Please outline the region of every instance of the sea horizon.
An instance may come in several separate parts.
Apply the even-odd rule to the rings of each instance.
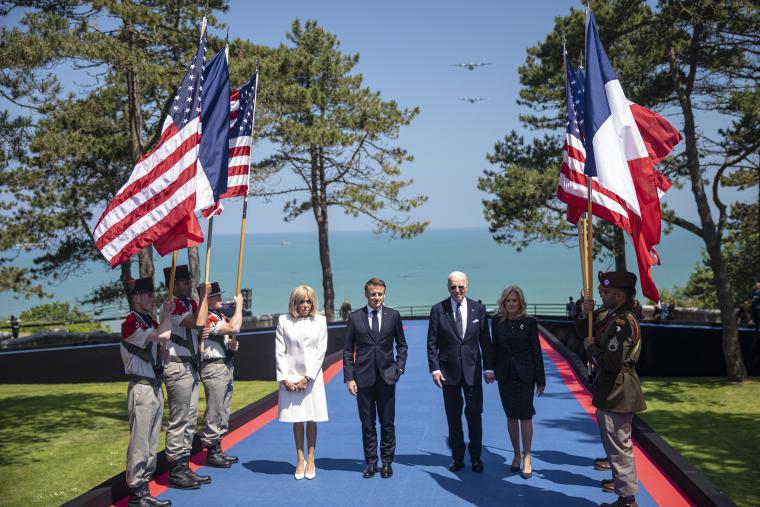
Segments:
[[[521,285],[529,303],[566,303],[569,297],[577,298],[581,285],[579,248],[534,241],[520,252],[510,246],[497,244],[486,227],[431,227],[419,236],[409,239],[394,239],[365,230],[342,230],[329,233],[336,309],[346,297],[355,309],[367,303],[362,296],[365,280],[375,276],[384,279],[388,287],[386,301],[389,306],[418,306],[431,305],[447,296],[446,275],[456,270],[467,272],[470,288],[467,296],[490,305],[495,304],[503,288],[509,285]],[[281,313],[286,308],[290,290],[298,284],[308,284],[317,291],[321,309],[324,302],[316,231],[293,232],[250,232],[246,234],[242,287],[253,290],[252,314]],[[34,306],[55,301],[77,304],[85,312],[93,314],[98,308],[80,303],[94,288],[119,276],[119,269],[111,270],[105,262],[93,262],[61,283],[44,285],[53,298],[16,298],[10,292],[0,293],[3,317],[14,315]],[[672,234],[664,237],[659,249],[664,265],[653,269],[654,279],[660,289],[685,285],[699,258],[703,244],[701,238],[675,228]],[[210,278],[222,285],[225,301],[232,298],[237,274],[239,234],[215,233],[213,237]],[[163,281],[162,268],[170,266],[171,256],[160,257],[156,253],[154,261],[156,283]],[[31,267],[39,251],[20,252],[14,266]],[[634,253],[629,246],[626,253],[629,270],[636,272]],[[596,262],[594,271],[614,269],[612,262]],[[206,250],[203,244],[199,249],[202,274]],[[187,263],[187,253],[180,252],[178,263]]]

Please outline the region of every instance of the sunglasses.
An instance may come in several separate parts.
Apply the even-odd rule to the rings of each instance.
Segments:
[[[449,288],[449,290],[453,291],[458,290],[465,290],[466,286],[464,285],[450,285]]]

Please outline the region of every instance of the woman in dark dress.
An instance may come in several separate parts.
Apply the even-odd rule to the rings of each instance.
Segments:
[[[508,420],[508,432],[514,451],[514,458],[511,465],[511,471],[516,472],[522,468],[521,474],[526,480],[532,476],[532,468],[530,457],[533,430],[532,417],[535,413],[533,402],[534,385],[538,396],[542,395],[546,384],[542,352],[540,347],[536,319],[525,314],[527,306],[522,289],[516,286],[509,286],[502,292],[497,313],[493,318],[492,331],[494,350],[494,368],[502,404]],[[522,435],[522,453],[520,445],[520,435]]]

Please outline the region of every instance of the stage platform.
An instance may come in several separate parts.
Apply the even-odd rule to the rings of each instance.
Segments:
[[[231,506],[235,505],[322,506],[350,505],[419,506],[503,505],[508,506],[591,506],[614,501],[615,495],[602,492],[599,483],[611,474],[593,470],[592,459],[603,454],[588,393],[563,357],[542,339],[547,380],[546,393],[535,401],[534,436],[532,457],[533,477],[527,480],[509,470],[512,452],[496,384],[484,385],[483,450],[484,473],[473,473],[469,466],[457,473],[448,472],[450,453],[446,444],[447,428],[441,392],[433,383],[428,372],[425,343],[427,320],[405,321],[409,355],[406,371],[397,385],[396,427],[397,447],[393,478],[383,480],[378,474],[372,479],[362,478],[363,460],[361,433],[355,398],[349,395],[342,380],[341,360],[326,369],[329,422],[319,423],[316,456],[317,475],[314,480],[294,480],[295,454],[291,424],[277,422],[276,406],[225,437],[223,448],[240,457],[240,463],[227,470],[193,466],[212,476],[213,482],[199,490],[183,491],[166,488],[166,473],[150,484],[153,494],[181,506]],[[639,447],[635,448],[641,489],[636,499],[641,507],[693,505]],[[203,453],[192,457],[196,464],[204,463]],[[125,499],[116,505],[127,505]]]

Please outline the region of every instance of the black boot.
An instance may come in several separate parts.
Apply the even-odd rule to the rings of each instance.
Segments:
[[[223,458],[224,458],[233,464],[239,462],[239,458],[236,456],[229,455],[224,452],[221,448],[221,444],[217,441],[216,447]]]
[[[200,482],[185,473],[184,465],[182,459],[180,459],[170,463],[170,474],[168,480],[168,486],[177,489],[200,489]]]
[[[189,457],[183,457],[182,462],[185,474],[190,477],[196,481],[200,484],[211,484],[211,475],[201,475],[196,473],[189,468]]]
[[[211,467],[220,468],[231,468],[231,462],[222,455],[221,450],[218,443],[215,445],[207,446],[206,465]]]
[[[172,502],[168,500],[163,501],[156,498],[151,495],[147,486],[145,486],[137,490],[133,490],[130,496],[128,507],[168,507],[172,505]]]

